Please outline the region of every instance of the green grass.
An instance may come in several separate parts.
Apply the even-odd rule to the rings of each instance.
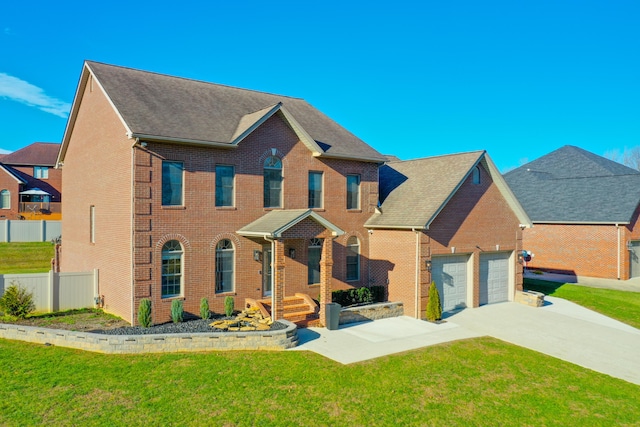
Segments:
[[[40,273],[49,271],[51,259],[54,257],[54,246],[49,242],[16,242],[14,243],[0,243],[0,274]]]
[[[596,288],[527,278],[523,281],[525,289],[533,290],[557,297],[569,300],[585,307],[640,329],[640,293]]]
[[[342,365],[309,352],[224,352],[194,354],[127,355],[106,355],[0,339],[0,425],[117,425],[304,426],[495,426],[640,425],[639,386],[491,338],[486,337],[449,343],[352,365]]]

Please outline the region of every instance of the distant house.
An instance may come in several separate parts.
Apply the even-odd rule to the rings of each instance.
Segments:
[[[638,224],[640,197],[640,172],[574,146],[565,146],[507,173],[504,177],[533,221],[535,227],[525,231],[523,239],[524,248],[534,254],[528,266],[537,269],[574,275],[625,280],[631,277],[640,277],[640,228]]]
[[[54,168],[55,166],[60,144],[36,142],[15,152],[0,156],[0,218],[9,219],[60,219],[62,197],[61,193],[62,185],[62,171]]]
[[[428,161],[394,162],[380,168],[388,159],[302,99],[247,90],[92,62],[85,62],[57,161],[65,173],[62,271],[99,270],[99,291],[105,309],[135,324],[141,298],[152,300],[154,322],[169,321],[172,300],[182,300],[186,311],[197,315],[201,298],[207,297],[212,311],[223,313],[225,297],[234,296],[237,308],[252,300],[263,302],[275,319],[292,318],[313,311],[313,298],[321,300],[320,319],[324,323],[324,303],[331,300],[331,290],[387,284],[390,298],[404,300],[409,315],[423,317],[414,300],[423,306],[431,268],[442,283],[468,295],[454,306],[511,299],[522,278],[514,253],[519,249],[520,223],[528,222],[484,151]],[[487,277],[499,276],[496,287],[486,298],[480,295],[480,262],[491,262],[490,254],[508,270],[504,274],[491,267]],[[421,215],[416,223],[412,217],[400,217],[401,223],[389,222],[396,208]],[[463,259],[470,279],[447,278]],[[380,213],[376,213],[379,201],[379,181],[384,191]],[[408,178],[404,186],[397,179],[403,173]],[[419,166],[407,172],[404,168],[414,164]],[[419,200],[425,198],[432,202],[424,206]]]
[[[370,234],[372,280],[376,283],[388,284],[389,299],[403,301],[406,315],[420,317],[426,307],[429,283],[434,280],[440,292],[443,312],[491,303],[514,300],[515,290],[522,290],[522,267],[518,262],[518,254],[522,249],[521,230],[532,224],[485,151],[474,152],[406,161],[390,162],[380,168],[380,208],[365,224]]]

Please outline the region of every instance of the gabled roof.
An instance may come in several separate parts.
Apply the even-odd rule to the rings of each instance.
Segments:
[[[6,165],[21,166],[55,166],[58,153],[60,148],[60,144],[56,143],[35,142],[21,149],[3,156],[0,161]]]
[[[228,147],[232,148],[272,115],[279,114],[299,136],[315,156],[354,159],[382,163],[386,160],[381,154],[302,99],[248,90],[116,66],[86,60],[64,137],[59,161],[63,161],[69,137],[74,125],[82,94],[90,75],[103,91],[120,117],[129,137],[143,140]]]
[[[485,151],[472,152],[405,161],[390,162],[379,169],[380,212],[373,215],[364,226],[368,228],[380,228],[427,229],[455,194],[472,172],[475,166],[482,163],[522,224],[530,226],[529,218],[511,192]]]
[[[2,165],[4,164],[0,163],[0,171],[1,171],[7,174],[16,181],[21,184],[26,184],[27,180],[21,175],[25,175],[7,165]]]
[[[565,146],[559,149],[511,171],[503,176],[533,221],[543,223],[629,223],[640,201],[640,172],[574,146]]]
[[[293,209],[291,210],[277,210],[271,211],[237,231],[239,235],[247,237],[277,238],[281,237],[283,233],[306,218],[310,218],[332,232],[334,236],[340,236],[345,232],[312,210],[306,209]]]

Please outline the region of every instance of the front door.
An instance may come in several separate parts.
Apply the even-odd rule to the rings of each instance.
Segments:
[[[271,257],[272,253],[271,246],[264,246],[262,255],[263,260],[262,264],[263,278],[263,297],[271,296],[272,292],[272,270]]]

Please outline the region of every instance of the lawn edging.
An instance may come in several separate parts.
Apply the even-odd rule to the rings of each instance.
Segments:
[[[0,338],[49,345],[71,348],[101,353],[116,354],[163,353],[215,351],[244,350],[278,351],[296,347],[298,343],[297,327],[294,323],[284,320],[278,321],[288,326],[284,329],[268,331],[224,332],[135,335],[113,335],[10,324],[0,324]]]

